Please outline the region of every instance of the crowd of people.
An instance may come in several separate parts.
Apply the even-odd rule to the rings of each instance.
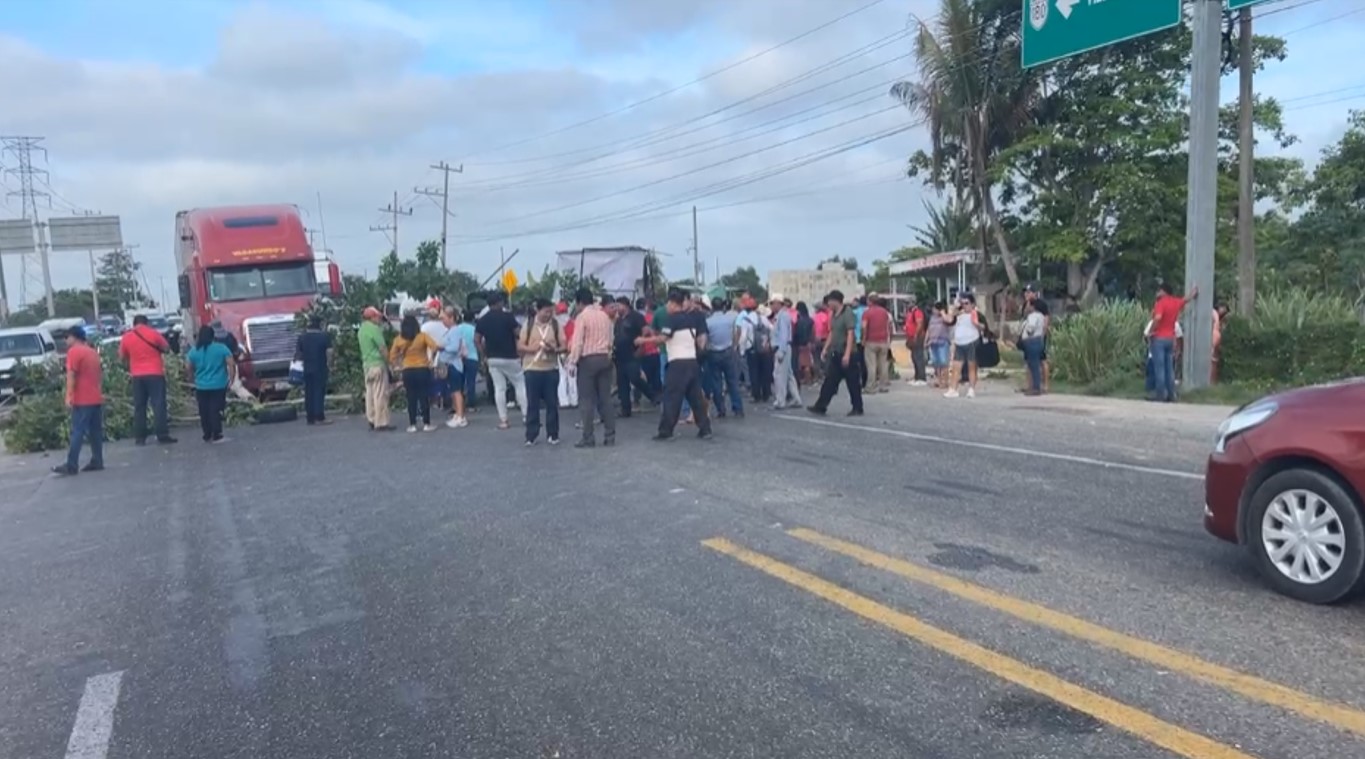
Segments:
[[[394,340],[388,341],[385,317],[377,307],[365,308],[357,336],[364,375],[366,419],[372,431],[391,431],[390,396],[396,386],[404,388],[408,433],[436,431],[433,411],[445,410],[447,428],[463,429],[479,409],[478,380],[482,375],[500,430],[512,428],[511,411],[520,410],[525,446],[561,442],[561,409],[577,409],[578,448],[594,447],[615,445],[618,418],[631,416],[648,404],[660,410],[656,440],[672,440],[679,425],[694,426],[700,439],[712,438],[712,418],[744,417],[747,404],[768,404],[776,411],[803,409],[824,416],[842,384],[848,392],[850,417],[864,414],[864,395],[889,392],[894,368],[892,345],[896,322],[887,299],[874,295],[852,299],[834,290],[813,307],[774,293],[762,304],[749,294],[715,300],[674,288],[660,307],[645,299],[598,297],[584,288],[569,301],[538,300],[514,313],[501,293],[491,296],[484,311],[474,315],[432,299],[421,312],[404,315]],[[986,350],[994,350],[993,335],[971,292],[963,291],[924,309],[910,296],[902,327],[913,370],[909,385],[935,385],[947,397],[975,397]],[[163,361],[171,346],[140,317],[120,341],[120,355],[129,366],[133,389],[135,442],[142,446],[153,433],[158,442],[170,443]],[[227,394],[238,391],[241,347],[217,324],[203,327],[185,358],[195,389],[204,442],[222,442]],[[82,439],[92,446],[89,470],[102,468],[102,432],[95,406],[100,384],[98,357],[78,328],[68,338],[67,395],[72,411],[72,449],[58,473],[76,474]],[[316,317],[299,336],[296,352],[308,424],[329,424],[324,408],[335,338]],[[1025,289],[1023,322],[1017,342],[1028,368],[1027,394],[1045,393],[1049,382],[1047,343],[1051,320],[1047,302],[1032,285]],[[1152,375],[1156,389],[1169,398],[1167,341],[1183,301],[1170,297],[1154,310]],[[809,406],[803,396],[818,387]]]
[[[504,297],[494,293],[482,314],[469,315],[432,299],[420,313],[405,314],[392,344],[385,341],[384,316],[376,307],[365,308],[358,338],[365,379],[366,418],[372,431],[392,431],[389,398],[395,387],[404,388],[408,433],[436,431],[433,409],[446,409],[446,427],[463,429],[479,406],[476,379],[483,376],[500,429],[511,429],[511,409],[520,409],[527,446],[561,442],[560,410],[577,409],[578,448],[615,445],[617,419],[637,413],[646,403],[659,409],[658,440],[672,440],[679,425],[695,426],[700,439],[712,437],[711,418],[744,417],[747,403],[769,404],[776,411],[804,408],[823,415],[842,383],[848,388],[852,415],[863,414],[862,392],[888,392],[891,381],[893,319],[884,302],[876,297],[846,304],[843,293],[831,292],[814,309],[773,293],[764,304],[749,295],[715,300],[674,288],[660,307],[644,299],[600,297],[582,289],[569,301],[539,300],[514,313]],[[817,400],[807,408],[803,395],[809,386],[819,383]]]

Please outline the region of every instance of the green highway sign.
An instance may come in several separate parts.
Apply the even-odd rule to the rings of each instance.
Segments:
[[[1022,65],[1027,68],[1040,65],[1172,27],[1180,23],[1182,0],[1023,0]]]
[[[1236,10],[1263,2],[1267,2],[1269,0],[1228,0],[1228,6],[1230,10]]]

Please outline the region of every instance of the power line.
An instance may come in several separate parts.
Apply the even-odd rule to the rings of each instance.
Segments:
[[[395,255],[400,255],[399,242],[399,216],[411,216],[414,211],[410,208],[404,209],[398,202],[398,192],[394,190],[392,203],[384,208],[380,208],[378,212],[390,215],[393,221],[388,225],[375,225],[370,227],[371,232],[383,232],[389,237]]]
[[[513,233],[490,235],[470,239],[462,244],[567,231],[625,220],[672,206],[686,203],[748,185],[804,167],[860,148],[905,132],[923,125],[923,119],[911,123],[873,133],[833,147],[820,149],[787,162],[755,171],[748,174],[730,178],[660,201],[652,201],[616,211],[598,215],[578,222]]]
[[[503,185],[495,185],[483,188],[483,192],[497,192],[514,189],[542,187],[607,176],[656,166],[784,131],[793,127],[878,101],[886,102],[886,86],[896,80],[888,81],[835,100],[822,103],[795,113],[747,127],[738,131],[707,139],[657,154],[574,174],[546,177]],[[879,94],[833,108],[827,106],[874,89],[879,90]],[[823,111],[796,118],[812,111]],[[752,131],[748,136],[740,136]]]
[[[1365,89],[1365,84],[1360,84],[1304,95],[1297,96],[1280,100],[1278,101],[1283,104],[1315,99],[1319,97],[1358,90]]]
[[[819,188],[757,197],[697,208],[698,212],[709,212],[800,197],[825,194],[860,188],[901,183],[905,177],[895,177],[842,184],[823,186]],[[635,223],[645,221],[668,219],[690,214],[690,210],[686,210],[646,215],[631,215],[618,219],[609,219],[600,222],[574,224],[571,228],[576,229],[608,223]],[[557,229],[515,236],[531,236],[535,234],[547,234],[564,230]],[[897,157],[889,162],[902,163],[904,159]],[[470,243],[482,240],[477,236],[471,236]],[[869,168],[882,164],[875,164]]]
[[[575,123],[495,147],[466,154],[467,157],[500,151],[592,124],[658,100],[727,72],[815,34],[876,6],[881,4],[885,0],[872,0],[872,1],[781,42],[720,68],[707,73],[690,81],[618,108]]]
[[[433,188],[414,188],[414,192],[431,198],[441,197],[442,224],[441,231],[441,264],[443,269],[448,269],[447,253],[448,249],[448,220],[451,215],[449,208],[449,182],[451,173],[463,173],[463,165],[456,167],[449,166],[444,160],[431,166],[430,169],[442,171],[443,177],[443,184],[440,190]]]
[[[612,140],[594,145],[531,158],[470,165],[470,167],[535,163],[604,150],[610,152],[555,168],[569,168],[628,150],[646,146],[687,134],[754,113],[817,91],[908,57],[909,53],[888,60],[841,78],[739,114],[687,131],[680,130],[833,70],[851,61],[906,39],[910,34],[910,30],[900,30],[873,41],[768,87],[761,91],[730,102],[705,113],[644,132],[632,138]]]
[[[1333,16],[1329,17],[1313,23],[1282,33],[1277,36],[1286,37],[1304,31],[1322,26],[1347,17],[1361,13],[1365,13],[1365,7],[1361,7]]]
[[[671,176],[658,179],[591,198],[577,201],[554,208],[517,217],[493,222],[492,226],[497,227],[540,216],[574,208],[627,194],[631,194],[647,188],[729,164],[741,159],[767,152],[787,145],[895,110],[900,110],[903,106],[893,105],[886,108],[866,114],[780,141],[706,165],[687,170]]]
[[[1301,110],[1356,100],[1365,98],[1365,94],[1357,94],[1332,99],[1320,102],[1303,104],[1284,109],[1286,111]]]
[[[1270,9],[1262,10],[1255,15],[1255,19],[1260,19],[1272,15],[1322,2],[1324,0],[1303,0],[1296,4]]]

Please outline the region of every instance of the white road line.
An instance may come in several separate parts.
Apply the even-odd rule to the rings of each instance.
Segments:
[[[112,733],[115,709],[119,695],[123,670],[91,677],[87,679],[65,755],[66,759],[105,759]]]
[[[1109,469],[1117,469],[1191,480],[1202,481],[1205,476],[1197,473],[1102,460],[1093,458],[942,437],[919,433],[836,422],[820,419],[778,415],[773,414],[773,418],[824,426],[887,435],[909,439],[1033,457],[1101,467]]]

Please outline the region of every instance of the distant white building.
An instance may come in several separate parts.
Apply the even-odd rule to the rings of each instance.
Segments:
[[[782,294],[794,303],[804,301],[813,309],[832,290],[839,290],[848,298],[864,295],[864,287],[858,282],[858,272],[845,269],[841,265],[828,262],[815,269],[809,270],[770,270],[768,277],[768,288],[770,292]]]

